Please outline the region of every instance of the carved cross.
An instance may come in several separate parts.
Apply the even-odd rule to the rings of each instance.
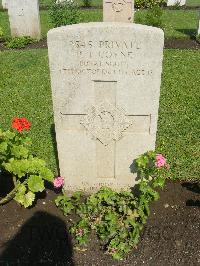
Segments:
[[[97,178],[115,178],[115,164],[116,146],[116,142],[120,140],[126,132],[132,133],[136,127],[138,131],[138,125],[142,126],[138,133],[143,132],[141,133],[147,132],[149,135],[150,125],[150,121],[151,117],[148,115],[142,115],[138,116],[131,114],[126,114],[124,110],[119,107],[116,102],[117,81],[93,81],[94,87],[95,97],[95,101],[94,105],[89,108],[86,113],[80,114],[69,114],[63,111],[61,113],[63,117],[67,118],[66,125],[71,131],[71,121],[76,119],[76,124],[72,123],[75,130],[83,130],[87,132],[87,137],[95,140],[96,150],[97,172]]]

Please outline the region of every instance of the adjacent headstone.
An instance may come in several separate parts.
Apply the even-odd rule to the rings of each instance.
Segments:
[[[197,35],[200,35],[200,19],[199,21],[198,28]]]
[[[8,7],[8,0],[2,0],[2,5],[3,9],[7,9]]]
[[[13,37],[30,36],[34,38],[40,38],[41,32],[40,26],[40,22],[39,9],[38,0],[10,0],[8,3],[8,10],[10,25],[11,30],[11,34]]]
[[[73,3],[75,1],[73,0],[56,0],[56,4],[65,3],[63,2]]]
[[[134,12],[133,8],[134,6],[133,4],[133,0],[103,0],[103,21],[106,22],[133,22],[133,16]]]
[[[167,6],[176,6],[174,5],[184,6],[186,4],[186,0],[168,0],[167,2]]]
[[[141,25],[125,23],[87,23],[67,26],[53,29],[48,32],[48,48],[54,111],[54,117],[59,161],[60,173],[65,179],[65,189],[69,191],[83,190],[90,193],[97,190],[102,186],[109,186],[117,190],[134,186],[135,182],[134,166],[133,161],[142,153],[155,148],[160,90],[164,37],[163,31],[157,28]]]

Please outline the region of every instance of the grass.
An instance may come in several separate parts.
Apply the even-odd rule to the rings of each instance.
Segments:
[[[93,6],[98,7],[103,5],[103,0],[90,0],[91,6]],[[53,0],[40,0],[39,3],[40,1],[40,6],[50,6],[52,4]],[[84,6],[83,0],[76,0],[77,4],[80,6]]]
[[[196,6],[200,7],[200,0],[186,0],[186,6]]]
[[[197,29],[198,17],[198,12],[195,10],[190,11],[182,10],[164,10],[163,15],[163,21],[165,28],[165,38],[181,38],[186,39],[191,38],[191,36],[196,34]],[[102,10],[85,10],[81,12],[81,21],[83,22],[98,21],[102,21]],[[48,11],[42,10],[40,11],[41,25],[42,33],[42,37],[46,37],[47,31],[53,27],[49,20]],[[6,36],[10,36],[9,22],[7,12],[0,12],[0,25],[3,29]],[[146,10],[136,12],[135,17],[135,23],[144,23],[146,12]]]
[[[200,127],[199,108],[200,102],[199,98],[200,76],[200,70],[199,66],[200,62],[200,54],[198,51],[176,50],[169,50],[165,51],[163,76],[160,102],[159,123],[157,146],[159,151],[160,150],[169,157],[172,168],[171,174],[173,178],[185,179],[199,179],[200,161],[200,145],[199,141]]]
[[[186,6],[199,6],[200,8],[200,0],[187,0],[186,2]],[[53,0],[39,0],[40,7],[46,6],[50,6]],[[95,6],[97,7],[102,6],[103,0],[91,0],[91,6]],[[79,6],[83,6],[83,0],[77,0],[77,1],[79,5]],[[1,7],[1,3],[0,5]]]
[[[186,6],[200,6],[200,0],[186,0]],[[94,6],[102,6],[103,0],[91,0],[91,5]],[[40,1],[40,6],[49,6],[51,4],[52,0],[40,0],[39,3]],[[78,0],[79,5],[83,5],[83,0]]]
[[[198,97],[200,84],[200,70],[199,66],[200,60],[200,54],[198,51],[176,50],[165,50],[164,59],[163,77],[162,81],[160,105],[157,144],[157,149],[165,154],[169,159],[171,166],[171,177],[182,179],[195,179],[199,178],[199,154],[199,127],[200,123],[198,111],[199,105]],[[0,107],[0,124],[4,129],[8,129],[12,118],[16,116],[26,116],[32,123],[31,135],[33,139],[33,151],[42,158],[46,159],[52,170],[56,171],[55,139],[52,133],[53,115],[50,85],[47,50],[35,50],[4,52],[0,53],[0,59],[1,63],[0,68],[0,93],[2,101]]]
[[[163,12],[163,21],[165,36],[165,38],[173,38],[188,39],[192,37],[194,34],[195,36],[197,31],[198,25],[198,12],[195,10],[165,10]],[[143,9],[143,11],[136,12],[135,17],[135,21],[142,24],[145,24],[145,16],[147,11]]]
[[[81,11],[81,21],[84,22],[98,21],[102,21],[102,11],[96,10],[83,10],[85,11]],[[40,13],[41,27],[42,37],[45,38],[49,29],[53,28],[49,18],[48,11],[44,10],[43,9]],[[0,27],[2,27],[4,32],[4,34],[6,37],[10,37],[10,32],[9,21],[7,12],[1,12],[0,10]]]

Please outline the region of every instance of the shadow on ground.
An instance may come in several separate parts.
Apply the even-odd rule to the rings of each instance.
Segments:
[[[67,233],[66,224],[59,218],[55,216],[48,213],[42,211],[38,211],[25,223],[17,233],[14,238],[7,242],[3,247],[3,251],[0,257],[0,265],[61,265],[72,266],[74,265],[73,261],[72,256],[73,255],[71,242],[69,238]]]
[[[198,25],[196,29],[175,29],[175,30],[184,34],[190,37],[191,40],[195,40],[196,38],[197,31]]]
[[[200,195],[200,183],[188,183],[190,182],[186,183],[188,182],[182,184],[182,186],[188,190],[194,192],[192,193],[196,193]],[[190,199],[186,201],[186,206],[193,206],[200,207],[200,200],[198,200]]]

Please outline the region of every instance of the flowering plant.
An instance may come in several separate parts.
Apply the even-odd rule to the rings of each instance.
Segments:
[[[12,122],[12,129],[5,132],[0,129],[0,165],[1,175],[9,176],[7,178],[12,178],[14,187],[10,193],[0,200],[0,205],[5,203],[14,197],[14,200],[18,202],[25,207],[30,207],[35,199],[35,193],[42,192],[45,188],[45,180],[48,181],[53,182],[53,174],[50,169],[47,168],[45,161],[34,156],[30,153],[29,148],[31,144],[31,139],[27,135],[27,131],[30,130],[30,122],[25,118],[14,118]]]
[[[56,177],[53,181],[53,184],[55,188],[61,188],[64,184],[64,178],[60,176]]]
[[[150,213],[150,203],[153,201],[158,200],[159,194],[155,189],[158,187],[164,188],[165,178],[168,172],[169,166],[165,157],[161,154],[156,154],[152,150],[141,155],[135,162],[136,167],[139,178],[137,195],[130,191],[125,191],[117,192],[107,187],[102,187],[98,192],[86,197],[79,192],[76,192],[70,197],[64,194],[57,197],[55,204],[62,210],[64,215],[68,215],[73,213],[77,216],[72,223],[70,231],[74,236],[77,242],[81,245],[87,244],[91,232],[93,229],[100,240],[103,247],[113,258],[119,260],[123,258],[123,256],[136,246],[139,241],[140,235]]]

